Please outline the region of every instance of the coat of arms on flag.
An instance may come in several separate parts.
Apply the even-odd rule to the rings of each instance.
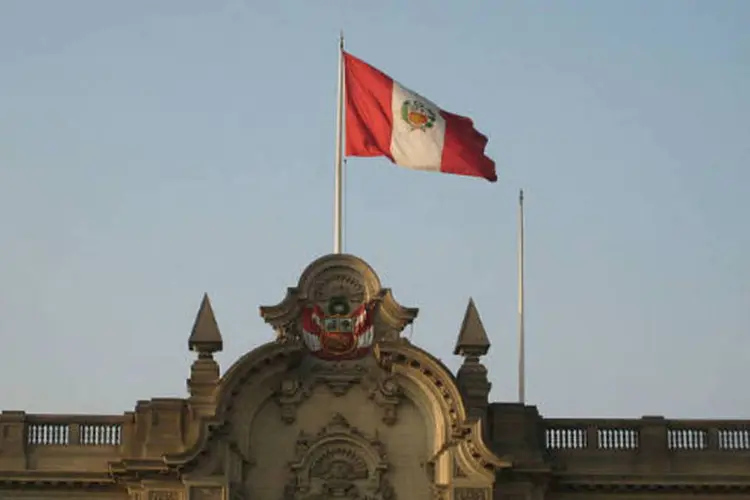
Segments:
[[[425,104],[417,100],[405,100],[401,106],[401,118],[410,126],[412,130],[425,130],[433,127],[437,118],[437,113]]]
[[[374,341],[373,317],[375,302],[371,301],[362,304],[352,310],[352,305],[346,297],[342,296],[331,297],[325,309],[317,304],[304,308],[301,315],[302,339],[309,351],[321,359],[336,360],[356,359],[363,356],[368,352]]]

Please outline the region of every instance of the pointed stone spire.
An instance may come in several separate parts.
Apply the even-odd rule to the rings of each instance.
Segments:
[[[464,361],[457,373],[458,386],[463,398],[466,409],[469,415],[476,418],[485,418],[486,410],[489,403],[488,397],[491,388],[486,367],[480,361],[480,357],[488,353],[490,342],[473,299],[470,298],[459,333],[454,350],[454,354],[464,356]]]
[[[187,387],[190,394],[188,401],[194,417],[211,415],[215,410],[215,394],[220,378],[220,369],[212,354],[223,349],[223,343],[208,295],[204,294],[188,343],[189,349],[198,353],[197,359],[192,363],[190,376],[187,380]]]
[[[189,349],[201,353],[212,353],[221,351],[223,347],[223,342],[211,305],[208,295],[204,294],[188,343]]]
[[[470,298],[454,349],[454,354],[466,357],[478,357],[487,354],[490,347],[490,342],[473,299]]]

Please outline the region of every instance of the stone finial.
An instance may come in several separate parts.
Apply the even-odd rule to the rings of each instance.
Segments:
[[[463,356],[464,360],[457,373],[457,381],[467,412],[471,417],[480,418],[485,418],[491,388],[486,367],[480,363],[480,357],[487,353],[491,345],[483,325],[473,299],[470,298],[453,353]]]
[[[458,336],[454,350],[454,354],[466,357],[478,357],[487,354],[490,347],[490,342],[485,329],[480,318],[478,311],[472,298],[470,298]]]
[[[208,295],[204,294],[188,343],[189,349],[201,353],[212,353],[221,351],[223,347],[223,342],[210,302]]]

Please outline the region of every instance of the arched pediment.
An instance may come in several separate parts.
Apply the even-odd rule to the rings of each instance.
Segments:
[[[402,339],[397,341],[379,343],[373,353],[374,364],[384,377],[380,387],[407,398],[418,407],[430,429],[431,455],[425,460],[434,466],[436,478],[444,477],[446,482],[451,474],[451,456],[463,463],[463,467],[489,479],[494,476],[494,469],[509,466],[508,461],[494,455],[482,441],[482,421],[469,418],[454,376],[441,361],[429,353]],[[349,372],[345,367],[333,365],[327,373],[314,372],[316,378],[309,380],[283,376],[294,371],[310,355],[299,342],[272,342],[263,345],[240,358],[224,376],[218,389],[217,408],[215,417],[204,422],[199,438],[193,447],[182,454],[170,456],[169,461],[176,464],[194,461],[208,448],[211,438],[225,434],[232,413],[237,407],[250,406],[257,409],[270,399],[281,405],[286,393],[292,407],[304,403],[314,384],[327,383],[327,377],[346,377]],[[242,400],[249,383],[260,389],[250,404]],[[374,399],[387,406],[387,395],[373,390]],[[242,449],[242,443],[234,443],[235,447]]]
[[[495,469],[510,465],[489,450],[482,440],[482,423],[468,413],[454,374],[437,358],[399,336],[403,328],[416,318],[417,310],[399,305],[368,264],[352,255],[330,255],[313,262],[279,305],[261,308],[261,316],[277,331],[277,338],[243,355],[222,377],[216,387],[213,416],[203,420],[195,444],[183,453],[164,457],[169,465],[193,475],[224,475],[228,484],[255,495],[271,495],[282,500],[314,500],[336,496],[390,500],[399,500],[393,489],[406,492],[413,481],[423,491],[450,486],[460,467],[462,482],[488,489],[493,484]],[[284,491],[275,491],[283,477]],[[390,460],[405,460],[393,468]]]

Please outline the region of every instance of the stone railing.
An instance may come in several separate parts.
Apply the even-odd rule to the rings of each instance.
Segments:
[[[29,414],[22,411],[4,411],[0,413],[0,470],[106,470],[110,462],[128,458],[157,458],[165,454],[182,452],[187,445],[186,439],[193,439],[185,400],[178,398],[157,398],[136,403],[135,411],[117,415],[81,415]]]
[[[25,414],[25,434],[26,444],[30,446],[120,446],[123,441],[123,427],[126,420],[126,416],[95,416],[77,415],[73,416],[57,415],[41,415]]]
[[[134,415],[130,413],[110,416],[104,415],[56,415],[30,414],[20,411],[5,411],[0,414],[0,471],[32,471],[67,470],[106,471],[110,461],[117,460],[128,453],[128,444],[132,439],[134,428]]]
[[[619,419],[544,419],[545,435],[545,443],[548,450],[565,452],[586,451],[622,451],[643,449],[652,450],[664,449],[677,452],[713,451],[734,452],[750,452],[750,421],[744,420],[670,420],[659,417],[644,417],[640,419],[623,420]]]

